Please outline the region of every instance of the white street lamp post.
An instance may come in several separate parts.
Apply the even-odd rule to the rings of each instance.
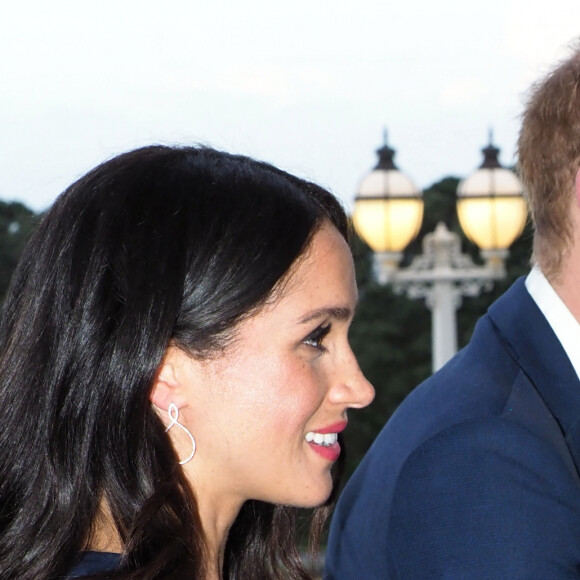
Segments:
[[[480,246],[485,266],[475,265],[469,256],[461,253],[461,243],[458,235],[449,231],[444,223],[439,223],[434,231],[423,238],[423,253],[413,259],[411,265],[403,269],[398,266],[404,248],[416,235],[420,227],[423,212],[421,194],[393,163],[394,151],[385,144],[379,151],[379,164],[362,182],[356,199],[353,220],[358,233],[374,251],[374,270],[379,283],[392,285],[396,293],[404,292],[411,298],[424,298],[432,313],[432,367],[435,372],[457,352],[456,312],[464,296],[476,296],[483,290],[490,290],[494,280],[505,277],[504,260],[507,255],[507,248],[520,234],[525,224],[527,212],[520,182],[513,172],[501,167],[497,158],[499,150],[492,145],[490,135],[490,145],[483,150],[485,158],[481,168],[458,185],[458,214],[460,223],[468,238]],[[406,184],[401,190],[395,190],[393,184]]]
[[[444,223],[440,222],[434,231],[423,238],[423,253],[413,259],[411,265],[406,268],[397,270],[391,281],[395,293],[405,292],[411,299],[424,298],[432,314],[432,367],[434,371],[444,365],[457,351],[456,311],[461,304],[463,296],[477,296],[482,289],[490,289],[492,281],[504,277],[503,265],[487,264],[483,267],[475,265],[469,256],[461,253],[461,243],[458,235],[449,231]]]

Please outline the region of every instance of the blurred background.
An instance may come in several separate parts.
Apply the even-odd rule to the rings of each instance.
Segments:
[[[12,268],[39,216],[66,186],[101,161],[127,149],[151,143],[199,143],[260,158],[331,189],[351,211],[360,180],[372,170],[386,127],[390,145],[397,149],[396,163],[424,192],[425,212],[420,234],[405,252],[406,260],[420,249],[422,236],[442,220],[463,238],[464,250],[479,261],[477,249],[466,241],[457,223],[455,204],[458,181],[477,168],[491,127],[503,166],[514,166],[519,117],[530,83],[544,75],[577,41],[580,4],[577,0],[490,0],[473,4],[460,0],[409,0],[405,2],[302,0],[279,4],[262,0],[197,2],[189,0],[103,0],[99,2],[25,0],[1,4],[0,22],[0,295],[4,294]],[[347,441],[349,474],[402,398],[431,372],[430,314],[423,302],[410,300],[373,281],[370,250],[359,238],[353,242],[362,302],[350,336],[363,369],[376,388],[376,401],[370,408],[352,415]],[[506,278],[478,298],[466,298],[458,314],[458,346],[469,340],[475,322],[495,297],[528,268],[531,234],[529,225],[511,248]]]

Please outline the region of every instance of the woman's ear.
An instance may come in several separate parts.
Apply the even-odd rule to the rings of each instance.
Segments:
[[[159,370],[152,390],[150,396],[151,403],[156,407],[164,411],[168,410],[170,404],[173,403],[180,407],[185,402],[185,394],[180,379],[181,371],[184,361],[187,356],[182,350],[174,346],[169,346],[166,352]]]

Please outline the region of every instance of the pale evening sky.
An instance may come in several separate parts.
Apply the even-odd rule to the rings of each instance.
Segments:
[[[45,209],[65,187],[97,163],[117,153],[149,143],[201,143],[263,159],[330,188],[349,205],[361,178],[375,165],[375,149],[381,145],[383,126],[388,128],[390,145],[397,150],[396,163],[422,188],[447,175],[466,176],[479,165],[490,126],[504,164],[513,163],[519,116],[528,86],[567,53],[580,34],[580,0],[488,0],[474,3],[461,0],[356,1],[300,0],[281,4],[263,0],[199,2],[195,0],[103,0],[99,2],[23,0],[3,3],[0,13],[0,199],[17,199],[37,210]]]

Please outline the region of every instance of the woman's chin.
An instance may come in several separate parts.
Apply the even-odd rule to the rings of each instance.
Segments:
[[[300,500],[292,503],[293,507],[308,508],[316,508],[325,504],[331,495],[333,486],[331,478],[329,476],[329,482],[324,484],[320,484],[319,490],[318,488],[314,494],[314,490],[310,490],[311,492]]]

